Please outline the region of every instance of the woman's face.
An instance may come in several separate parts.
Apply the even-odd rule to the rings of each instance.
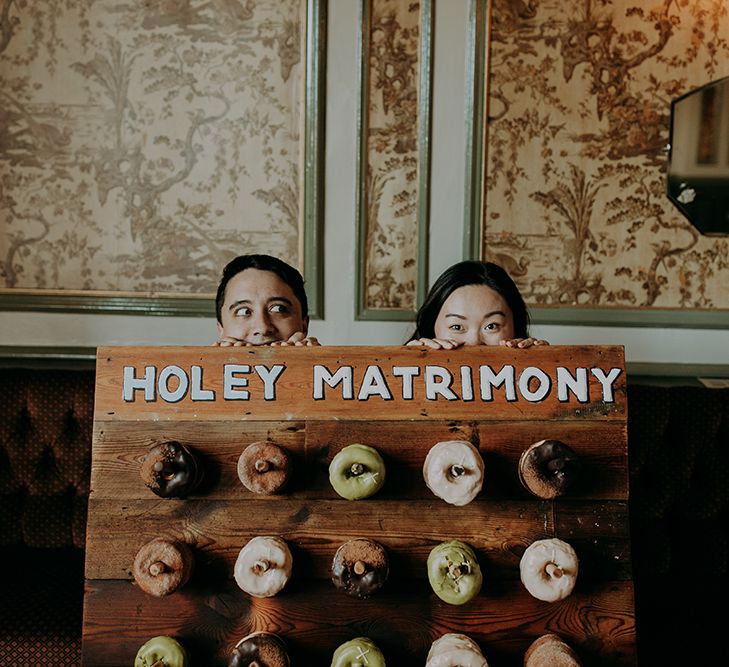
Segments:
[[[492,289],[484,285],[467,285],[454,290],[444,302],[434,325],[435,339],[449,339],[467,345],[498,345],[500,341],[515,338],[513,316],[511,310],[502,296]]]

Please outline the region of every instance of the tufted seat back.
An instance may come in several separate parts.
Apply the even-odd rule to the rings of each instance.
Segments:
[[[87,502],[89,493],[90,457],[93,422],[94,371],[2,369],[0,373],[0,546],[22,545],[47,548],[84,547]]]
[[[700,645],[708,656],[718,657],[725,630],[721,615],[714,612],[710,600],[721,600],[729,584],[729,390],[687,386],[629,385],[628,440],[629,444],[631,540],[636,609],[636,633],[641,664],[696,664],[695,647]]]

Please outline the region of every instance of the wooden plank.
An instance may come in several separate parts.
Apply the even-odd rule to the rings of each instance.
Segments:
[[[243,500],[254,497],[240,482],[237,475],[237,462],[241,452],[251,441],[270,440],[287,449],[294,462],[294,476],[285,494],[292,497],[333,499],[337,497],[328,480],[328,465],[334,455],[347,444],[362,443],[376,447],[385,460],[388,478],[379,495],[384,498],[401,499],[434,497],[423,481],[422,464],[431,446],[442,440],[467,440],[479,448],[485,462],[484,487],[481,495],[490,498],[529,498],[518,479],[518,462],[522,451],[535,442],[546,437],[562,440],[576,451],[581,461],[581,480],[570,492],[570,498],[627,499],[627,437],[625,424],[616,422],[550,422],[547,427],[540,421],[514,422],[373,422],[351,421],[265,422],[216,421],[184,422],[138,422],[120,421],[96,424],[91,479],[92,494],[97,497],[127,499],[152,498],[152,493],[143,485],[139,473],[142,459],[152,444],[167,440],[178,440],[200,453],[206,472],[206,481],[191,498]]]
[[[120,506],[115,500],[90,499],[87,535],[86,578],[92,579],[112,579],[131,578],[131,565],[140,546],[159,536],[186,542],[195,549],[197,569],[210,571],[222,577],[230,577],[239,551],[251,538],[260,535],[280,535],[291,547],[296,577],[328,579],[332,558],[341,542],[360,537],[378,540],[389,552],[395,577],[416,578],[426,577],[426,559],[433,546],[449,539],[460,539],[470,544],[476,551],[489,578],[518,578],[521,554],[532,541],[556,535],[571,542],[584,565],[585,576],[602,580],[630,578],[630,560],[627,506],[624,502],[571,503],[572,514],[591,518],[582,525],[573,524],[568,538],[555,528],[552,503],[527,501],[494,502],[483,499],[457,509],[440,501],[343,500],[312,503],[296,499],[252,500],[247,502],[154,500],[131,501]],[[599,562],[600,567],[590,566],[590,560]]]
[[[132,664],[138,647],[153,635],[166,634],[177,637],[190,650],[192,663],[223,667],[229,650],[239,639],[255,629],[276,632],[285,639],[294,665],[328,665],[335,648],[342,642],[363,634],[371,637],[382,650],[388,663],[400,667],[423,666],[432,641],[446,632],[463,632],[478,642],[490,664],[505,667],[521,667],[526,647],[544,632],[557,632],[573,645],[586,665],[618,667],[636,664],[632,582],[620,582],[576,588],[572,595],[558,603],[545,603],[532,598],[517,581],[500,581],[484,587],[478,596],[461,607],[443,604],[423,581],[415,587],[408,582],[400,588],[383,589],[369,600],[353,600],[324,582],[295,585],[293,581],[279,595],[266,599],[251,599],[229,581],[216,589],[190,587],[161,600],[146,595],[126,581],[87,581],[84,615],[85,634],[83,648],[85,667],[126,667]]]
[[[357,635],[369,635],[382,647],[390,665],[423,665],[431,642],[446,631],[467,633],[479,642],[491,664],[521,666],[526,646],[544,631],[559,632],[576,647],[586,665],[635,665],[635,636],[628,505],[627,401],[622,347],[550,347],[522,351],[490,347],[432,351],[401,347],[262,348],[99,348],[96,405],[87,537],[83,662],[86,667],[132,664],[138,646],[155,634],[174,634],[190,648],[193,664],[225,665],[228,650],[244,633],[264,629],[282,634],[291,647],[294,664],[328,664],[335,646]],[[471,504],[456,508],[433,496],[422,479],[422,464],[428,451],[437,441],[466,439],[478,448],[485,462],[485,488]],[[519,582],[519,559],[533,540],[555,536],[570,542],[581,560],[575,593],[552,605],[532,599]],[[540,439],[560,439],[574,449],[582,462],[581,482],[564,498],[548,502],[533,497],[519,484],[517,466],[522,450]],[[295,557],[293,577],[281,595],[265,600],[250,599],[231,579],[239,549],[256,535],[282,535]],[[463,607],[445,605],[432,593],[426,579],[426,560],[432,546],[455,537],[473,545],[484,573],[483,593]],[[206,471],[206,482],[186,500],[162,500],[143,487],[138,470],[151,443],[175,439],[195,449]],[[186,541],[195,553],[195,573],[184,588],[161,601],[146,595],[132,582],[131,567],[138,548],[158,536]],[[390,556],[390,579],[372,600],[356,601],[335,590],[329,578],[331,561],[339,545],[358,536],[382,542]],[[354,502],[337,497],[328,480],[328,464],[337,452],[354,441],[377,447],[387,464],[387,481],[376,497]],[[247,443],[267,439],[286,447],[294,459],[294,479],[284,495],[263,497],[249,493],[237,480],[237,459]],[[578,388],[566,390],[568,377],[585,375]],[[346,379],[331,386],[322,378],[337,373]],[[514,379],[514,396],[506,395],[511,372]],[[412,378],[412,397],[407,396],[405,377]],[[488,380],[498,372],[506,385]],[[345,393],[350,369],[352,397]],[[250,392],[244,400],[232,390]],[[232,377],[248,384],[233,387]],[[473,401],[466,395],[473,380]]]
[[[95,420],[198,420],[202,419],[245,420],[355,419],[372,421],[393,420],[474,419],[625,420],[627,403],[623,347],[549,346],[521,350],[482,346],[447,351],[404,347],[356,347],[284,348],[263,346],[252,348],[150,347],[98,348]],[[569,374],[575,378],[583,374],[585,395],[567,390]],[[489,379],[492,374],[505,382]],[[561,401],[560,390],[566,391]]]

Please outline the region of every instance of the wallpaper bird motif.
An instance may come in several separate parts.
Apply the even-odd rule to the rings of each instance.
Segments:
[[[637,308],[728,309],[729,301],[729,238],[701,236],[665,196],[671,100],[694,88],[729,75],[729,7],[724,0],[664,0],[649,4],[626,0],[492,0],[489,64],[486,177],[485,182],[483,256],[504,266],[513,275],[529,304]]]
[[[301,266],[301,196],[305,5],[299,0],[48,0],[0,0],[0,287],[9,289],[82,291],[91,293],[200,295],[214,292],[223,264],[243,252],[268,252]]]

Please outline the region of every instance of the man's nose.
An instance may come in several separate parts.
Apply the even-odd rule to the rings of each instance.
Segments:
[[[267,335],[273,331],[273,324],[269,312],[266,310],[258,313],[254,318],[252,324],[253,332],[254,334]]]

